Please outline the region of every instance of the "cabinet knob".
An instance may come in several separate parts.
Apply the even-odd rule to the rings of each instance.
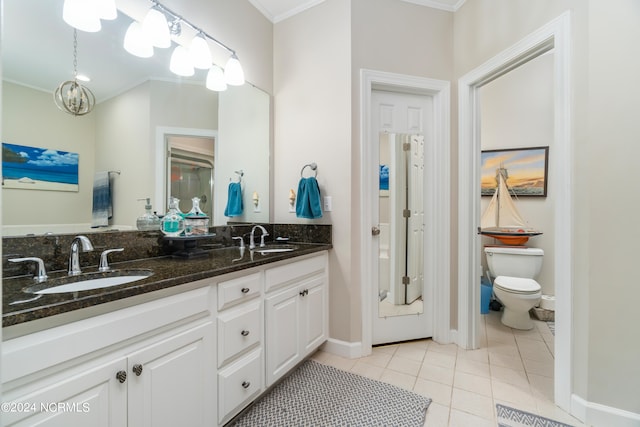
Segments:
[[[242,387],[246,389],[250,387],[251,383],[247,381],[243,381],[242,383]]]
[[[305,296],[308,294],[308,289],[304,289],[304,290],[299,292],[299,295],[304,297]]]
[[[132,369],[132,371],[137,375],[135,376],[140,376],[143,370],[143,366],[140,364],[135,364]]]
[[[121,370],[116,373],[116,378],[120,383],[124,383],[125,382],[127,377],[127,373],[125,371]]]
[[[245,287],[241,289],[241,291],[243,294],[247,294],[250,290],[250,288]]]
[[[247,330],[242,330],[241,333],[241,335],[245,337],[249,335],[251,333]]]

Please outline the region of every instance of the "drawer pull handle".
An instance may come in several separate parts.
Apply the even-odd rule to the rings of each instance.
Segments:
[[[304,290],[300,292],[299,291],[299,295],[304,297],[305,296],[308,294],[308,289],[306,289]]]
[[[116,378],[120,383],[124,383],[125,382],[127,377],[127,373],[125,371],[121,370],[116,373]]]
[[[140,376],[143,370],[143,368],[141,364],[135,364],[132,369],[136,376]]]
[[[250,332],[247,330],[242,330],[241,333],[242,336],[244,337],[248,336]]]
[[[250,290],[250,288],[245,287],[241,289],[241,291],[243,294],[247,294]]]
[[[242,383],[242,387],[246,389],[250,387],[251,383],[247,381],[243,381]]]

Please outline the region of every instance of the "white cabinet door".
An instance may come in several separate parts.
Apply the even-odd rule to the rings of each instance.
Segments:
[[[325,286],[324,275],[310,280],[297,289],[302,293],[301,306],[300,313],[301,317],[300,322],[303,328],[301,342],[303,346],[302,353],[302,357],[307,356],[325,341],[328,333],[327,286]]]
[[[146,427],[204,426],[213,425],[215,421],[215,359],[213,355],[213,322],[208,322],[161,341],[130,355],[128,359],[128,392],[129,426]]]
[[[298,287],[294,287],[265,298],[265,313],[266,321],[265,325],[266,347],[267,386],[269,386],[295,365],[301,359],[300,348],[301,326],[299,322],[300,298]]]
[[[118,372],[126,372],[126,359],[120,359],[88,363],[28,385],[8,392],[3,395],[3,402],[10,402],[6,411],[3,406],[2,426],[43,426],[50,427],[127,426],[127,379],[122,383],[115,377]]]

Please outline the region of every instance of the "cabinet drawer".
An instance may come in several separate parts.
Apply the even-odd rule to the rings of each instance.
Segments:
[[[262,350],[258,349],[218,373],[218,417],[221,425],[235,415],[262,392]]]
[[[218,367],[222,366],[242,352],[260,343],[262,333],[262,304],[260,300],[256,300],[245,304],[232,310],[223,313],[218,316]]]
[[[218,310],[222,310],[236,304],[252,299],[260,294],[261,286],[261,274],[260,272],[218,283]]]
[[[327,259],[326,255],[317,256],[285,265],[266,270],[265,275],[265,292],[268,292],[306,277],[325,273],[326,267]]]

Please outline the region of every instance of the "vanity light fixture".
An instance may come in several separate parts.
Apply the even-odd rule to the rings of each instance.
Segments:
[[[108,20],[112,20],[117,18],[117,12],[115,0],[65,0],[63,6],[63,20],[72,27],[87,32],[97,32],[101,30],[101,19]]]
[[[194,67],[201,69],[210,69],[212,65],[212,58],[210,50],[208,45],[201,33],[198,33],[192,40],[189,47],[189,51],[191,56]]]
[[[206,88],[210,90],[219,92],[227,90],[227,84],[225,80],[223,71],[220,67],[214,64],[212,65],[207,74],[206,83]]]
[[[178,45],[174,50],[171,56],[170,63],[170,70],[175,74],[181,76],[188,77],[194,75],[194,69],[189,52],[184,46]]]
[[[188,50],[180,44],[172,54],[170,66],[171,71],[182,76],[190,76],[194,74],[193,68],[208,69],[206,87],[211,90],[219,91],[226,90],[227,85],[243,85],[245,81],[243,70],[235,51],[190,22],[155,0],[150,0],[153,4],[142,22],[142,29],[147,35],[152,45],[158,47],[169,47],[171,43],[171,35],[178,36],[182,33],[182,24],[190,27],[196,34],[189,44],[187,59],[183,54]],[[125,37],[125,49],[134,55],[141,57],[147,57],[152,56],[152,49],[139,47],[145,43],[139,41],[137,27],[134,22],[129,28]],[[212,41],[230,53],[230,57],[226,64],[223,72],[221,68],[213,63],[208,41]]]
[[[95,1],[75,0],[65,0],[63,6],[63,20],[72,27],[87,32],[97,32],[101,30],[101,24],[100,19],[97,13],[97,5]]]
[[[105,20],[113,20],[117,18],[117,10],[115,0],[96,0],[97,6],[97,10],[99,18]]]
[[[125,35],[124,42],[124,46],[125,50],[135,56],[142,58],[148,58],[153,56],[154,52],[153,46],[147,35],[143,30],[142,26],[138,21],[133,21],[129,26]]]
[[[167,48],[171,46],[171,36],[168,22],[164,13],[158,9],[157,6],[152,7],[147,13],[142,23],[142,27],[153,46],[161,48]]]
[[[72,115],[77,116],[85,115],[91,112],[95,105],[95,98],[92,92],[86,87],[78,83],[77,62],[77,31],[74,27],[73,59],[74,75],[74,79],[69,81],[65,81],[61,83],[54,93],[54,101],[60,110]]]
[[[234,51],[226,64],[224,74],[227,84],[231,85],[240,86],[245,83],[244,73],[240,63]]]

